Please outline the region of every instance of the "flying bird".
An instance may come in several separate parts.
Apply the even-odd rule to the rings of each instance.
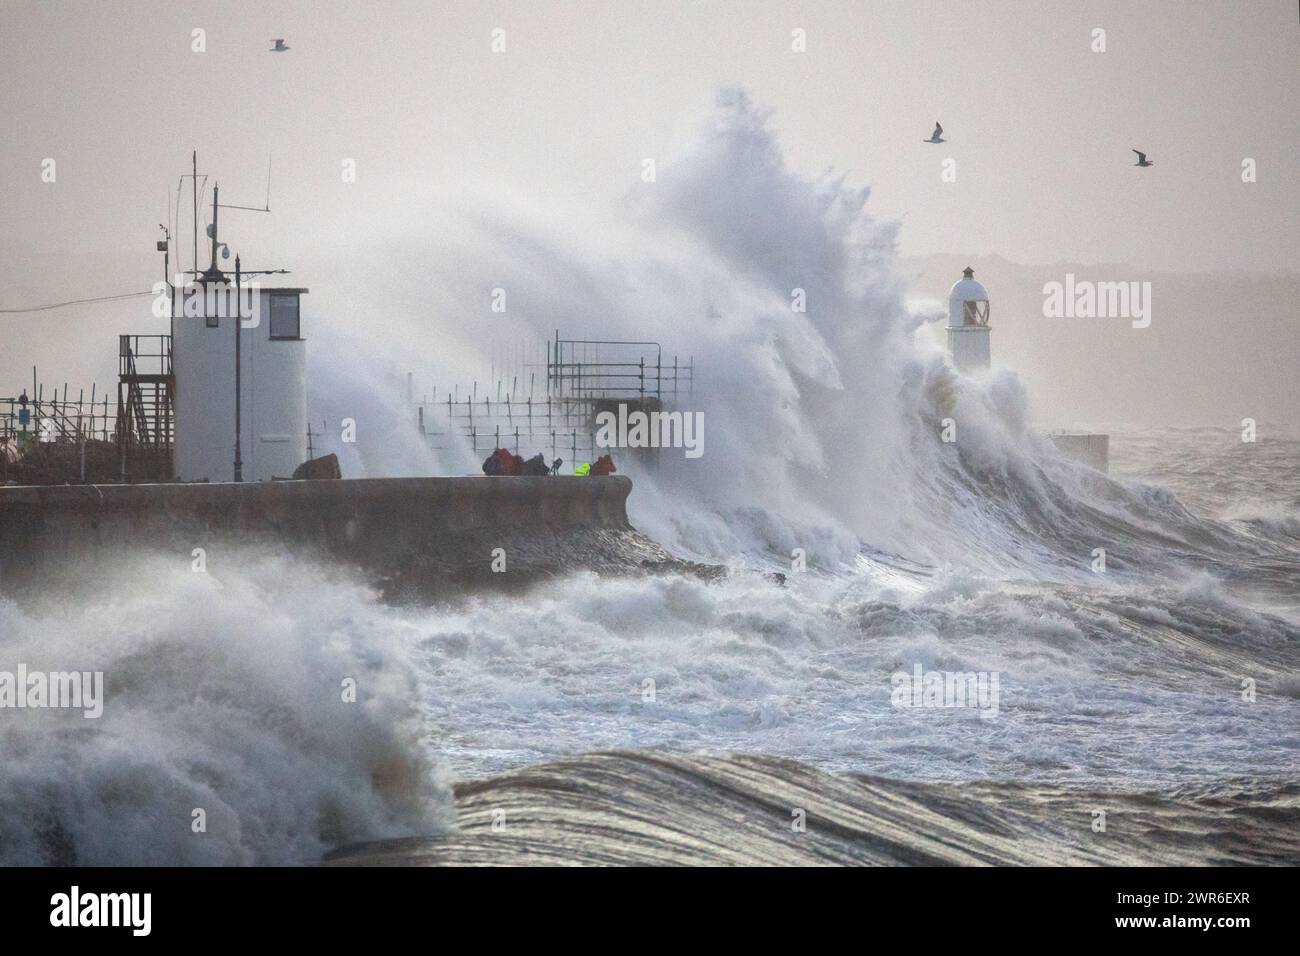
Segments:
[[[941,143],[946,141],[942,137],[943,129],[937,120],[936,123],[935,128],[929,139],[923,141],[923,142],[934,143]]]
[[[291,48],[286,45],[283,38],[277,38],[270,41],[275,44],[269,52],[285,52]]]
[[[1138,161],[1133,165],[1140,167],[1148,167],[1154,165],[1152,162],[1147,159],[1146,154],[1136,149],[1131,150],[1137,155]]]

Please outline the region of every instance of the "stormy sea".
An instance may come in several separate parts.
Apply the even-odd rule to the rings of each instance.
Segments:
[[[1300,864],[1300,433],[1265,421],[1249,436],[1233,420],[1197,429],[1099,424],[1112,438],[1108,476],[1061,457],[1033,420],[1033,401],[1011,368],[958,376],[929,331],[935,307],[911,300],[895,265],[895,226],[871,218],[868,193],[832,175],[808,181],[787,169],[768,114],[732,90],[649,184],[632,186],[617,216],[597,224],[520,202],[436,196],[410,200],[372,240],[386,261],[432,271],[419,297],[358,332],[365,301],[323,291],[323,313],[341,318],[312,341],[313,414],[371,422],[380,437],[337,448],[347,476],[467,473],[478,467],[469,451],[423,444],[393,392],[372,385],[392,350],[418,351],[438,331],[440,374],[457,374],[484,350],[473,330],[436,325],[469,297],[497,285],[513,291],[502,340],[544,339],[556,327],[678,342],[695,356],[705,443],[699,458],[667,454],[653,471],[629,463],[631,524],[676,556],[726,574],[569,572],[520,591],[488,590],[444,599],[389,601],[358,571],[260,547],[214,561],[199,575],[185,561],[124,546],[114,562],[70,567],[38,595],[0,596],[0,652],[33,668],[103,670],[107,700],[98,720],[51,710],[0,723],[0,864],[1131,864]],[[341,700],[339,674],[354,679],[355,700]],[[354,255],[345,277],[365,276],[368,263]],[[806,312],[790,308],[794,288],[806,293]]]

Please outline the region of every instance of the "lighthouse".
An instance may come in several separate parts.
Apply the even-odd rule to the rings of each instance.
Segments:
[[[976,372],[990,368],[990,346],[989,303],[986,290],[973,276],[973,269],[966,267],[963,277],[952,286],[949,299],[948,349],[955,367],[961,372]]]

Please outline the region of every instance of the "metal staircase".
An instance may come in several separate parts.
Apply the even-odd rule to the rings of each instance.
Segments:
[[[174,408],[175,378],[172,367],[171,337],[167,335],[119,335],[119,380],[117,434],[121,463],[122,481],[170,481],[174,476]]]

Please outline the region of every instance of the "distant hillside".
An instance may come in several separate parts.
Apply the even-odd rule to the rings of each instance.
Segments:
[[[946,300],[949,288],[968,264],[990,293],[993,362],[1015,368],[1028,386],[1035,420],[1046,425],[1101,423],[1231,425],[1248,416],[1260,421],[1293,421],[1300,407],[1300,275],[1143,273],[1120,265],[1021,265],[998,258],[945,255],[902,258],[901,269],[913,278],[912,295]],[[1152,282],[1152,321],[1149,328],[1135,329],[1128,320],[1045,318],[1043,286],[1072,272],[1078,280]]]

